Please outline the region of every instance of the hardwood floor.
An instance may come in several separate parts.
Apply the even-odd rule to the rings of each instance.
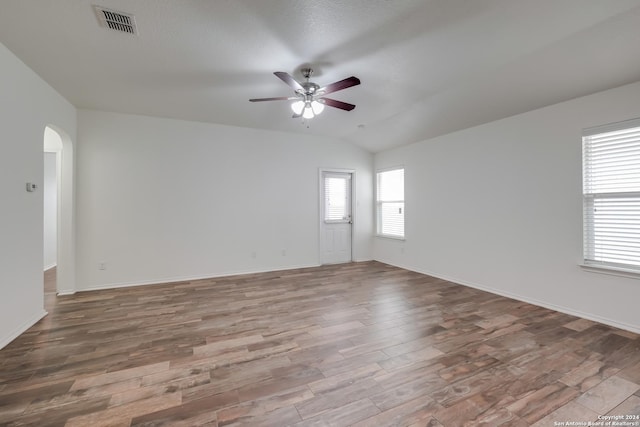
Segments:
[[[600,415],[640,416],[640,339],[638,335],[375,262],[370,262],[83,293],[48,299],[50,314],[0,352],[0,425],[69,426],[227,426],[234,425],[259,426],[553,426],[565,421],[597,421]]]

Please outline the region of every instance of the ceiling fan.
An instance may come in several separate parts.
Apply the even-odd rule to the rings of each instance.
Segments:
[[[293,112],[293,118],[302,117],[306,119],[310,119],[321,113],[326,105],[348,111],[353,110],[356,105],[325,97],[325,95],[354,86],[359,85],[360,81],[357,77],[353,76],[347,78],[322,87],[315,83],[308,80],[314,71],[310,68],[304,68],[300,70],[307,81],[300,83],[294,79],[291,75],[285,72],[275,72],[274,74],[293,89],[296,96],[249,99],[250,102],[256,102],[282,100],[289,100],[296,101],[291,104]]]

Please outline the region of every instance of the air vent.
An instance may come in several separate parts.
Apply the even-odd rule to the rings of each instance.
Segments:
[[[133,15],[108,9],[98,6],[94,6],[100,24],[104,27],[117,31],[137,35],[137,29],[135,23],[135,19]]]

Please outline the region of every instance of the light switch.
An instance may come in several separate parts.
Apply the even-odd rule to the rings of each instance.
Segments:
[[[33,183],[26,183],[26,188],[27,192],[33,192],[37,189],[37,185]]]

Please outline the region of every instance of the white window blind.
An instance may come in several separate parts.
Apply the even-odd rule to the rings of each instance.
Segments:
[[[584,213],[584,254],[585,264],[589,265],[640,270],[640,119],[586,131],[583,140],[583,191]]]
[[[325,221],[339,221],[348,220],[350,215],[349,199],[348,194],[349,194],[348,187],[350,184],[350,179],[347,177],[336,177],[327,176],[324,178],[325,210]]]
[[[404,238],[404,169],[395,169],[393,170],[382,171],[377,173],[377,233],[382,236]]]

